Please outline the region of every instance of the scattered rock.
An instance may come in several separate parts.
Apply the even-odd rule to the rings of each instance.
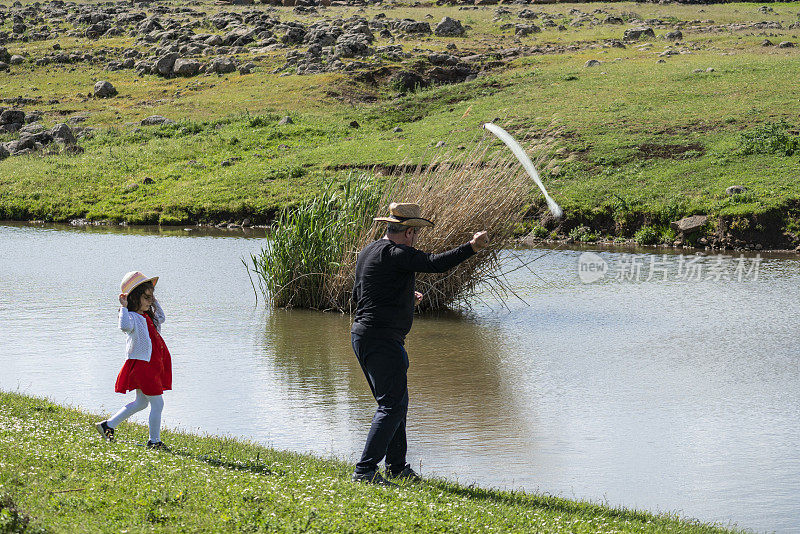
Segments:
[[[738,185],[734,185],[727,188],[726,189],[726,194],[730,196],[743,193],[747,191],[747,188],[743,186]]]
[[[518,24],[514,26],[516,36],[522,37],[536,33],[538,33],[542,30],[538,26],[531,24]]]
[[[145,126],[160,125],[173,124],[175,122],[163,116],[158,115],[154,115],[146,118],[140,121],[140,125]]]
[[[0,114],[0,124],[6,125],[7,124],[23,124],[25,120],[25,115],[24,111],[15,109],[5,109]]]
[[[601,65],[601,63],[600,61],[595,59],[590,59],[592,60],[588,60],[585,64],[584,67],[592,67]]]
[[[155,73],[165,77],[171,77],[173,74],[173,70],[175,63],[179,58],[178,53],[170,53],[164,55],[157,59],[153,67]]]
[[[779,43],[778,47],[781,48],[791,48],[795,47],[795,43],[790,41],[784,41],[780,43]]]
[[[56,141],[68,145],[74,145],[78,143],[71,128],[66,123],[58,123],[49,132],[55,142]]]
[[[9,60],[9,64],[12,65],[18,65],[24,63],[24,57],[19,55],[12,55]]]
[[[683,39],[683,35],[681,31],[679,30],[669,31],[666,35],[665,33],[665,38],[668,40],[675,41],[679,41]]]
[[[191,77],[197,75],[200,68],[200,64],[198,61],[191,59],[178,58],[174,62],[172,69],[172,73],[177,76]]]
[[[765,39],[762,43],[762,45],[763,47],[774,46],[774,45],[769,39]]]
[[[155,183],[155,181],[150,177],[146,177],[142,180],[142,184],[147,185],[149,185]]]
[[[706,215],[694,215],[689,217],[686,217],[678,221],[671,222],[670,225],[673,229],[684,234],[688,234],[698,230],[704,226],[707,222],[708,218]]]
[[[206,72],[211,73],[224,74],[231,73],[236,71],[236,65],[233,59],[229,57],[216,57],[207,64]]]
[[[11,155],[8,149],[2,144],[0,144],[0,160],[2,160],[10,156]]]
[[[629,41],[633,41],[642,39],[647,38],[655,38],[655,33],[651,27],[641,27],[639,28],[635,28],[629,29],[625,31],[623,36],[623,40]]]
[[[400,127],[398,126],[394,128],[393,127],[392,132],[397,133],[403,132],[403,129]]]
[[[286,125],[293,124],[293,121],[290,116],[284,116],[278,123],[278,125]]]
[[[361,126],[360,125],[357,121],[354,120],[349,123],[349,127],[357,129]]]
[[[435,35],[441,37],[459,37],[464,36],[465,30],[460,21],[445,16],[436,27],[434,31]]]
[[[98,98],[109,98],[114,96],[118,94],[116,89],[110,82],[106,81],[98,81],[94,87],[94,96]]]

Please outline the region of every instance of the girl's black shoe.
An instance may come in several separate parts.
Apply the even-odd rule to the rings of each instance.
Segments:
[[[146,445],[148,449],[160,450],[162,451],[169,452],[170,450],[164,443],[160,441],[156,442],[151,442],[153,441],[148,440],[147,445]]]
[[[95,423],[95,427],[102,437],[110,442],[114,442],[114,429],[108,426],[106,421],[100,421],[102,422]]]

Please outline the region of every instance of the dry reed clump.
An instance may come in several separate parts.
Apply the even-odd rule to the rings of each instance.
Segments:
[[[476,231],[487,230],[492,243],[489,248],[446,273],[417,274],[417,289],[425,295],[420,308],[427,310],[440,310],[467,303],[480,284],[488,284],[489,289],[502,296],[505,292],[500,252],[510,244],[532,200],[533,184],[513,154],[491,136],[485,134],[470,152],[455,155],[451,152],[436,155],[427,165],[419,164],[414,172],[402,176],[382,186],[369,176],[350,177],[342,193],[331,197],[329,193],[309,204],[316,207],[312,216],[307,206],[299,209],[307,215],[284,215],[275,227],[273,241],[260,256],[253,256],[254,270],[263,276],[279,270],[282,274],[279,280],[263,280],[262,287],[275,307],[295,306],[349,312],[354,311],[351,296],[358,251],[382,234],[385,224],[372,222],[372,217],[382,215],[391,201],[420,203],[423,215],[435,221],[435,227],[421,230],[416,247],[429,252],[442,252],[469,241]],[[276,261],[294,261],[281,255],[275,241],[284,240],[292,225],[314,218],[325,220],[319,226],[326,229],[326,247],[315,246],[315,238],[304,232],[306,241],[293,240],[292,245],[326,249],[325,261],[307,261],[305,267],[295,260],[292,269],[263,269],[264,265]],[[531,151],[541,159],[552,150],[553,136],[541,135],[527,137],[522,144],[532,144]],[[288,256],[297,256],[297,251],[289,251]]]

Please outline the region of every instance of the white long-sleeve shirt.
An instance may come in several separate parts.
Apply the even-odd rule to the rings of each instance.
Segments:
[[[136,359],[149,362],[152,354],[152,343],[149,334],[145,317],[139,313],[131,312],[126,307],[120,307],[119,314],[119,328],[127,334],[126,349],[126,354],[128,359]],[[153,310],[155,319],[154,322],[156,329],[160,332],[161,325],[165,320],[165,315],[158,301],[154,299]]]

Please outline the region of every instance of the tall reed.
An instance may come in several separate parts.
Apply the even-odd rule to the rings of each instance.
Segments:
[[[485,230],[490,234],[491,247],[446,273],[417,275],[417,289],[425,295],[421,307],[428,310],[440,310],[466,303],[482,282],[502,296],[508,288],[504,284],[500,252],[509,245],[532,200],[532,182],[513,155],[491,136],[484,135],[470,151],[437,153],[424,165],[419,163],[414,171],[383,183],[366,175],[349,176],[341,190],[330,185],[318,196],[295,211],[284,212],[276,222],[271,239],[264,250],[252,258],[253,269],[259,276],[262,289],[275,307],[295,306],[326,310],[352,311],[351,293],[358,251],[383,233],[384,225],[372,221],[373,217],[384,213],[390,201],[419,203],[424,216],[435,221],[435,227],[422,230],[416,247],[423,251],[439,252],[453,248],[470,240],[475,232]],[[546,132],[524,138],[539,161],[549,153],[555,138]]]

